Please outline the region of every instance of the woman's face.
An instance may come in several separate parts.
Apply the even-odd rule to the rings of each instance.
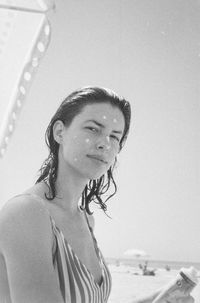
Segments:
[[[115,158],[119,151],[120,145],[120,141],[123,135],[125,123],[123,114],[120,109],[107,103],[96,103],[87,105],[83,108],[82,112],[75,116],[75,117],[69,127],[65,127],[60,120],[54,126],[54,139],[60,144],[59,153],[59,161],[63,162],[61,164],[73,170],[82,177],[88,179],[97,179],[105,173],[114,162]]]

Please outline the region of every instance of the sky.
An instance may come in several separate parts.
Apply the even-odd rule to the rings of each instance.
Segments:
[[[134,0],[70,1],[58,0],[56,10],[47,14],[52,30],[50,45],[35,76],[18,121],[17,127],[5,155],[0,161],[0,182],[1,186],[0,197],[1,204],[14,195],[20,193],[35,182],[38,170],[47,155],[47,151],[44,141],[44,133],[51,117],[62,100],[76,88],[87,85],[97,85],[111,88],[131,102],[132,110],[132,122],[128,140],[119,157],[115,177],[118,187],[118,193],[108,202],[108,214],[112,219],[108,218],[103,212],[95,207],[94,212],[96,221],[95,232],[100,247],[106,257],[123,257],[126,250],[132,248],[145,250],[153,259],[198,262],[200,254],[199,230],[200,196],[199,176],[200,128],[199,109],[200,85],[200,1],[174,0]],[[25,39],[28,29],[23,26],[19,29],[16,50],[13,54],[17,65],[18,60],[17,52]],[[9,70],[0,91],[8,85],[12,74]],[[22,18],[27,18],[27,27],[30,19],[21,14]]]

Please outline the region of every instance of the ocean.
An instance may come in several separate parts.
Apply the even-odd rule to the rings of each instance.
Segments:
[[[167,266],[172,269],[177,269],[177,270],[183,267],[187,267],[185,268],[192,266],[196,268],[196,269],[200,271],[200,262],[188,262],[178,261],[158,260],[153,260],[149,259],[148,262],[148,266],[156,269],[159,268],[159,269],[164,268]],[[139,258],[135,259],[131,258],[118,258],[120,259],[114,258],[106,258],[107,263],[110,264],[120,265],[121,264],[129,266],[138,267],[138,266],[140,263],[144,263],[146,259]]]

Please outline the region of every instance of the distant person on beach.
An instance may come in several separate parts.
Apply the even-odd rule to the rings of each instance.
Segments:
[[[97,203],[102,210],[106,212],[106,201],[116,193],[116,185],[112,174],[116,163],[116,157],[123,147],[129,131],[131,111],[129,102],[107,89],[95,87],[85,87],[70,94],[62,103],[51,120],[46,132],[46,142],[50,153],[40,169],[40,174],[34,186],[5,203],[0,213],[0,303],[107,303],[111,289],[111,275],[93,233],[94,227],[94,218],[90,208],[90,203]],[[133,301],[139,303],[151,303],[161,291],[159,290],[150,296]],[[176,303],[188,303],[192,300],[189,296]],[[112,191],[108,197],[108,189]],[[37,124],[37,117],[34,118]]]

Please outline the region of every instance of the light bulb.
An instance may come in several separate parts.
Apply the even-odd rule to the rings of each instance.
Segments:
[[[40,52],[44,52],[45,51],[45,47],[43,43],[41,42],[40,41],[37,45],[37,47]]]
[[[24,77],[24,78],[26,81],[30,81],[31,79],[31,74],[29,72],[25,72]]]
[[[24,96],[26,93],[26,91],[24,87],[22,86],[20,86],[20,91]]]

